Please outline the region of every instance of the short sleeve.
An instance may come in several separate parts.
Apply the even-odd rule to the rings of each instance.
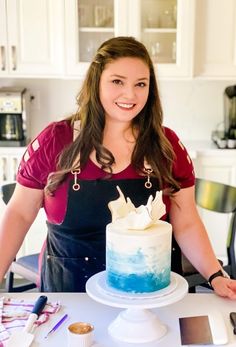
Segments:
[[[164,128],[166,136],[171,144],[173,148],[174,152],[176,156],[173,167],[173,176],[178,183],[179,183],[181,188],[186,188],[194,185],[195,183],[195,176],[193,164],[191,159],[185,147],[182,143],[179,138],[174,131],[168,128]]]
[[[56,170],[57,162],[59,156],[64,147],[72,140],[72,130],[67,121],[61,121],[59,122],[54,122],[50,124],[28,145],[27,149],[22,158],[19,166],[16,179],[18,183],[29,188],[42,189],[44,188],[47,182],[48,175]]]

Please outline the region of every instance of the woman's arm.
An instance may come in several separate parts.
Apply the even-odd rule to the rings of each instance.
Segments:
[[[17,184],[12,197],[7,206],[0,223],[0,282],[1,282],[11,263],[15,257],[22,244],[26,234],[36,217],[39,210],[42,205],[43,197],[43,190],[27,188],[21,185]]]
[[[214,273],[221,269],[221,267],[214,253],[206,230],[200,218],[196,207],[195,200],[194,187],[182,189],[172,198],[170,214],[170,221],[173,227],[174,236],[180,247],[183,253],[197,270],[207,279]],[[236,298],[236,281],[227,279],[223,277],[217,277],[212,281],[212,285],[216,293],[222,296],[226,296],[232,298]]]

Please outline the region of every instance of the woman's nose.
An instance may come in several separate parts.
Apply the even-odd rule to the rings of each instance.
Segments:
[[[126,86],[124,92],[124,94],[127,98],[132,99],[135,95],[135,88],[132,86]]]

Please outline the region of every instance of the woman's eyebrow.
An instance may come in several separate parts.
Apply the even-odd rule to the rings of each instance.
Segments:
[[[113,74],[109,77],[113,77],[126,79],[127,77],[121,75],[115,74]]]
[[[118,78],[127,79],[127,77],[121,75],[115,74],[113,74],[109,77],[114,77]],[[140,77],[142,78],[138,78],[137,81],[144,80],[150,80],[146,77]]]

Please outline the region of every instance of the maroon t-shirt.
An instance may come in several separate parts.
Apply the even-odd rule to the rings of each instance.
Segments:
[[[56,165],[58,157],[65,146],[73,141],[73,131],[69,121],[64,121],[54,122],[48,125],[28,146],[19,166],[17,177],[17,182],[26,187],[38,189],[44,189],[46,184],[48,175],[56,170]],[[195,179],[193,167],[191,160],[185,148],[174,131],[166,127],[164,128],[166,136],[172,145],[176,155],[176,159],[173,166],[173,176],[179,183],[182,189],[194,185]],[[50,223],[60,224],[63,220],[66,212],[67,204],[67,198],[68,184],[73,175],[69,174],[67,178],[57,189],[53,197],[45,196],[43,206],[46,212],[47,218]],[[89,159],[87,164],[78,176],[78,180],[95,180],[104,177],[106,173]],[[111,179],[137,179],[141,177],[130,164],[129,166],[120,172],[112,175]],[[165,201],[168,214],[169,204]]]

